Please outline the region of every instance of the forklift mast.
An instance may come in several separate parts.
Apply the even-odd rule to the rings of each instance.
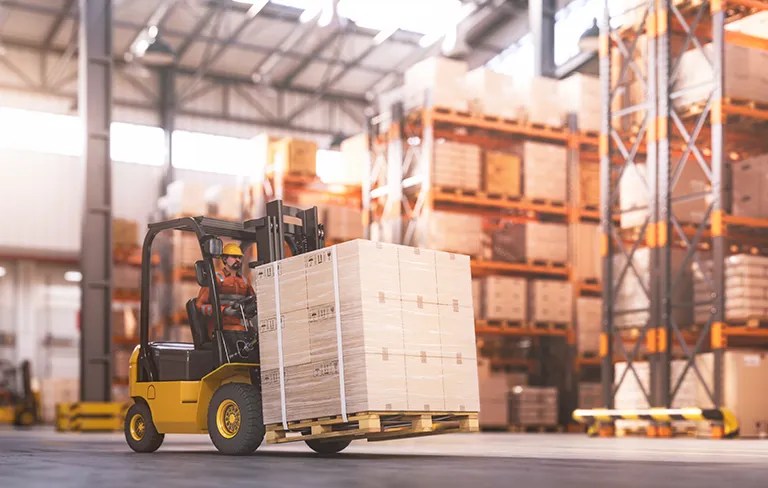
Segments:
[[[213,244],[217,239],[226,238],[239,241],[243,249],[256,245],[257,262],[249,263],[250,268],[286,258],[285,245],[293,256],[321,249],[325,246],[323,225],[319,223],[317,206],[306,210],[284,205],[280,199],[266,203],[266,216],[239,223],[204,217],[186,217],[149,224],[142,248],[141,292],[139,374],[140,381],[151,381],[157,377],[157,368],[149,351],[149,309],[152,245],[156,236],[167,229],[194,233],[197,237],[202,257],[204,280],[210,290],[210,299],[214,315],[214,325],[219,366],[230,361],[224,351],[223,332],[220,303],[213,260],[217,255]]]

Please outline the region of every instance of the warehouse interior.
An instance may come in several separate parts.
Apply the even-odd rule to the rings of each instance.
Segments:
[[[90,484],[102,480],[132,485],[151,473],[176,486],[253,483],[252,461],[267,484],[300,485],[383,484],[496,486],[513,479],[528,486],[716,486],[764,486],[768,443],[768,214],[768,0],[0,0],[0,476],[3,486]],[[218,454],[253,455],[250,461]]]

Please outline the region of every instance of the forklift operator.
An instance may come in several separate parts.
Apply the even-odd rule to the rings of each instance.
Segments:
[[[230,242],[224,246],[221,258],[224,265],[223,273],[216,273],[222,317],[222,326],[228,343],[243,340],[247,342],[253,338],[254,333],[248,322],[256,315],[256,304],[252,303],[242,307],[237,302],[248,296],[256,296],[253,288],[241,274],[243,253],[238,243]],[[214,327],[213,310],[210,300],[209,287],[201,287],[196,302],[199,311],[208,318],[208,332],[212,336]]]

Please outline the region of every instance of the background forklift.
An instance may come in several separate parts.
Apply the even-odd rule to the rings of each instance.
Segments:
[[[278,200],[267,203],[265,217],[240,223],[234,223],[204,217],[184,218],[150,224],[142,249],[140,343],[130,356],[129,382],[130,394],[135,403],[127,413],[124,427],[127,443],[136,452],[152,452],[159,448],[166,433],[208,433],[216,448],[222,453],[240,455],[252,453],[260,444],[265,434],[263,419],[258,364],[247,359],[252,351],[258,348],[258,337],[254,330],[253,341],[230,343],[222,326],[222,315],[213,259],[222,255],[222,238],[240,241],[242,250],[248,250],[255,243],[257,261],[249,263],[250,268],[285,258],[287,246],[293,256],[324,248],[324,235],[316,207],[306,210],[285,206]],[[206,319],[199,313],[193,298],[185,304],[194,344],[149,341],[149,325],[150,267],[153,241],[158,234],[170,230],[195,233],[203,258],[195,263],[195,276],[200,287],[209,287],[214,323],[213,337],[209,337]],[[306,443],[314,450],[321,453],[337,453],[350,444],[349,440],[313,440]],[[255,297],[248,297],[238,304],[243,308],[255,306]]]
[[[39,401],[31,386],[31,369],[29,361],[24,360],[18,367],[7,361],[0,361],[0,423],[12,424],[16,426],[29,426],[35,424],[39,421]]]

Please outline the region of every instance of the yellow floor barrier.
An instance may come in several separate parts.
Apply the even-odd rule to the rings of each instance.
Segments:
[[[126,413],[131,404],[130,402],[76,402],[74,403],[61,403],[56,405],[56,420],[55,424],[56,430],[61,432],[72,431],[86,432],[107,431],[117,431],[122,430]]]
[[[595,434],[599,429],[600,424],[610,424],[617,420],[644,420],[664,423],[674,421],[709,421],[718,424],[718,428],[712,429],[715,433],[714,437],[732,438],[738,436],[739,424],[734,414],[729,410],[724,408],[716,409],[686,408],[672,409],[660,408],[630,410],[618,409],[578,409],[573,412],[573,419],[578,422],[590,426],[589,432]]]

